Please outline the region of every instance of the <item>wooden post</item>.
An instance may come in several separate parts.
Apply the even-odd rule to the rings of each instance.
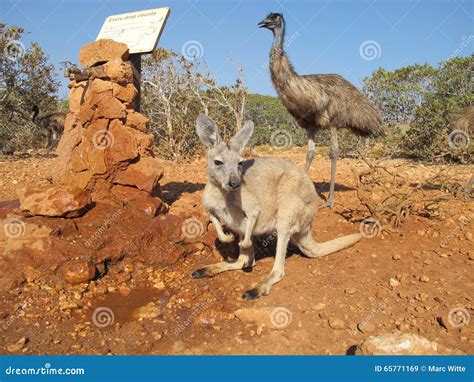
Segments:
[[[135,98],[134,106],[134,110],[138,112],[140,112],[141,93],[141,55],[140,53],[136,53],[134,54],[130,54],[130,61],[132,65],[133,73],[133,83],[135,87],[137,90],[137,94]]]

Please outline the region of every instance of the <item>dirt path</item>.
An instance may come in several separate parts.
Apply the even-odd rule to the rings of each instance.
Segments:
[[[164,268],[148,267],[143,263],[129,263],[125,261],[99,280],[66,288],[49,286],[30,280],[6,296],[8,302],[0,314],[0,348],[2,353],[49,354],[170,354],[349,354],[353,346],[368,336],[398,330],[419,334],[450,348],[474,354],[473,322],[459,330],[445,323],[449,310],[460,307],[473,315],[474,203],[453,199],[443,204],[438,218],[430,220],[413,216],[398,231],[364,240],[354,247],[322,259],[310,260],[290,250],[283,281],[274,286],[269,296],[250,302],[241,300],[242,293],[269,273],[272,266],[274,240],[261,241],[257,249],[257,263],[252,272],[234,271],[209,279],[194,280],[189,276],[195,268],[221,260],[219,251],[204,249]],[[352,169],[365,168],[361,160],[341,159],[339,163],[335,209],[320,210],[314,223],[313,235],[320,241],[359,231],[359,224],[350,222],[343,217],[348,208],[362,211],[355,193]],[[171,206],[171,213],[200,214],[202,190],[206,181],[205,158],[186,164],[168,164],[162,184],[165,199]],[[50,170],[51,158],[28,158],[13,161],[0,159],[0,200],[14,199],[17,186],[47,184],[46,175]],[[397,161],[398,169],[417,183],[438,171],[440,167]],[[310,175],[322,192],[326,191],[330,165],[326,158],[316,157]],[[266,308],[275,315],[273,323],[258,316],[255,322],[244,322],[233,314],[240,308]],[[451,166],[448,171],[460,182],[466,183],[472,175],[473,167]],[[303,165],[304,150],[288,150],[270,153]],[[233,253],[236,248],[223,246],[220,252]],[[137,308],[148,305],[139,312],[143,318],[137,319]],[[256,150],[253,155],[265,155],[265,150]]]

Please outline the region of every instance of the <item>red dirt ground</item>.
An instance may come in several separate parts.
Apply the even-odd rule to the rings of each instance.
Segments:
[[[446,324],[446,316],[451,309],[461,307],[473,315],[474,203],[453,198],[441,204],[439,216],[434,220],[412,215],[399,230],[365,239],[353,247],[322,259],[308,259],[290,249],[283,280],[273,287],[270,295],[254,301],[243,301],[240,295],[270,272],[273,261],[273,241],[261,242],[257,250],[257,263],[252,272],[231,271],[209,279],[193,279],[189,276],[194,269],[220,260],[223,254],[235,253],[235,246],[221,246],[220,251],[207,247],[181,258],[172,265],[149,265],[144,261],[123,260],[112,267],[105,276],[95,281],[72,286],[46,285],[37,280],[29,280],[6,294],[0,316],[0,353],[32,354],[350,354],[354,346],[368,336],[399,330],[419,334],[452,349],[474,354],[473,323],[458,329]],[[352,168],[365,169],[364,161],[353,159],[339,159],[335,208],[319,210],[314,222],[313,233],[318,242],[359,231],[359,223],[345,220],[347,209],[356,210],[361,219],[368,216],[356,197]],[[189,163],[181,164],[166,162],[163,193],[174,214],[200,215],[202,190],[206,180],[205,157]],[[0,159],[0,200],[14,200],[16,187],[46,185],[52,157],[30,157],[21,159]],[[282,307],[291,321],[278,330],[267,324],[242,322],[233,314],[239,308]],[[422,182],[444,166],[429,166],[406,161],[383,161],[386,166],[394,166],[415,182]],[[327,158],[315,157],[310,175],[322,192],[326,192],[330,164]],[[276,155],[303,165],[304,149],[267,152],[260,148],[251,155]],[[445,166],[454,180],[466,185],[473,172],[473,166]],[[114,313],[114,322],[103,327],[92,317],[97,308],[108,308]],[[154,301],[152,318],[134,319],[133,310]],[[338,318],[341,328],[335,329],[328,324]]]

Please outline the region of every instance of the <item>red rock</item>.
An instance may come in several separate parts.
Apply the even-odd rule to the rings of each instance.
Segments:
[[[130,164],[127,168],[122,171],[119,171],[115,177],[113,183],[128,186],[133,186],[139,189],[147,192],[151,194],[154,194],[159,191],[159,180],[163,177],[163,172],[160,161],[158,159],[150,157],[145,157],[140,159],[138,162]]]
[[[140,113],[137,112],[133,110],[128,110],[127,113],[126,121],[126,125],[143,132],[147,132],[148,130],[149,119]]]
[[[131,103],[133,102],[136,95],[137,95],[137,91],[133,83],[125,84],[127,85],[123,85],[116,83],[112,83],[113,89],[113,96],[124,102]]]
[[[103,65],[103,69],[107,79],[109,79],[113,82],[125,85],[126,84],[133,83],[133,71],[130,62],[124,62],[118,59],[114,59]]]
[[[96,268],[92,262],[88,260],[84,259],[77,259],[68,261],[61,266],[59,270],[59,274],[63,279],[72,284],[75,284],[90,281],[95,277],[96,273]]]
[[[70,112],[77,113],[78,113],[80,109],[83,102],[83,95],[85,88],[85,83],[81,83],[72,88],[69,95],[69,108]]]
[[[112,97],[107,97],[100,100],[97,106],[96,112],[93,118],[99,118],[118,119],[125,118],[125,106],[118,100]]]
[[[17,192],[20,200],[20,210],[27,215],[34,215],[58,217],[76,217],[82,215],[91,204],[91,197],[81,189],[73,188],[64,188],[55,186],[44,190],[30,190],[22,189]]]
[[[79,53],[79,62],[85,67],[93,66],[99,63],[106,62],[115,59],[123,61],[128,60],[129,54],[127,45],[110,39],[100,39],[82,47]]]
[[[123,125],[118,119],[115,119],[110,122],[109,130],[113,143],[106,151],[106,155],[107,165],[110,166],[119,162],[134,160],[138,155],[138,149],[135,137],[134,130]]]
[[[147,193],[139,190],[135,188],[118,185],[115,185],[112,189],[112,194],[130,208],[137,211],[143,213],[149,217],[153,217],[160,213],[166,212],[168,208],[166,204],[162,202],[160,198],[151,196]]]

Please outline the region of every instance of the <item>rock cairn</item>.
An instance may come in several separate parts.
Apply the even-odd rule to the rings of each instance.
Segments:
[[[148,130],[149,121],[145,116],[134,110],[134,102],[138,92],[133,83],[133,71],[127,45],[110,40],[99,40],[82,47],[79,54],[79,61],[84,69],[70,78],[69,112],[66,118],[63,135],[56,150],[58,156],[53,169],[52,177],[55,191],[29,190],[20,192],[20,206],[23,212],[48,216],[74,216],[87,209],[87,204],[94,202],[123,205],[152,217],[166,211],[166,204],[162,202],[159,181],[163,175],[160,159],[154,158],[151,148],[153,136]],[[50,206],[56,204],[50,199],[55,195],[60,195],[63,200],[56,205],[67,205],[63,212],[60,208],[38,208],[46,198]],[[75,214],[74,208],[79,212]]]

